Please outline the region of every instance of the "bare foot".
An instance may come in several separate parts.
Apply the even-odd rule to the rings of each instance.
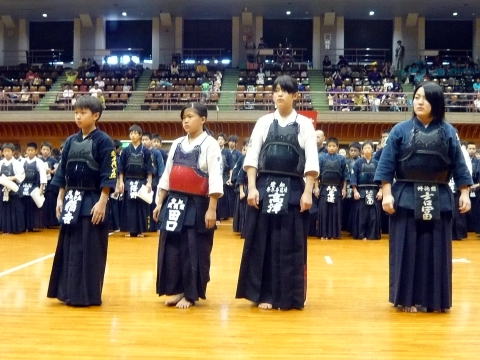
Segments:
[[[271,310],[272,308],[272,304],[268,303],[259,303],[258,306],[259,309],[267,310]]]
[[[139,237],[144,237],[146,236],[142,233],[140,233],[136,236]]]
[[[176,306],[179,301],[182,300],[182,299],[184,295],[183,293],[179,294],[178,294],[171,297],[166,301],[165,300],[165,305],[168,306]]]
[[[193,303],[189,301],[184,297],[182,297],[180,301],[177,302],[176,307],[180,309],[187,309],[193,305]]]
[[[416,313],[417,311],[417,307],[413,306],[400,306],[399,309],[400,311],[412,313]]]
[[[367,238],[365,237],[364,236],[363,241],[367,241]]]

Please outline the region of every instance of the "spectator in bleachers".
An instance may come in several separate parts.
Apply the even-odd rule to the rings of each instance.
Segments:
[[[264,85],[265,81],[265,72],[264,74],[263,69],[260,69],[256,76],[256,84],[259,85]]]
[[[477,97],[474,101],[474,108],[476,112],[480,112],[480,93],[478,96],[477,94]]]
[[[262,39],[261,37],[258,45],[258,49],[262,49],[267,47],[266,42],[265,44],[264,39],[262,36]]]
[[[179,77],[179,67],[176,61],[174,60],[173,60],[170,66],[170,72],[171,76]]]
[[[77,78],[78,74],[78,72],[72,69],[69,69],[69,70],[65,72],[66,80],[67,83],[73,84]]]
[[[96,82],[93,87],[89,91],[89,93],[91,96],[99,98],[102,93],[102,88],[101,90]]]
[[[105,86],[105,83],[101,77],[102,76],[97,76],[95,80],[95,84],[97,84],[99,89],[103,90]]]
[[[25,80],[30,84],[34,83],[33,82],[33,81],[37,75],[34,71],[30,69],[26,74],[25,76]]]
[[[405,48],[402,44],[402,41],[400,40],[397,41],[397,46],[395,50],[395,60],[396,62],[395,67],[398,72],[399,69],[399,71],[403,70],[404,60],[405,52]]]
[[[340,55],[339,58],[339,60],[337,64],[337,67],[340,68],[344,66],[348,66],[348,62],[343,55]]]
[[[473,91],[476,92],[480,92],[480,78],[477,78],[473,84]]]
[[[392,76],[391,67],[391,63],[387,61],[384,64],[382,71],[384,77],[386,77],[390,78]]]
[[[378,71],[377,67],[373,67],[372,71],[368,74],[368,79],[371,85],[380,85],[382,81],[382,79],[381,75]]]
[[[71,86],[70,84],[66,84],[63,91],[62,96],[62,100],[68,103],[70,103],[72,100],[74,96],[74,92],[71,88]]]
[[[206,64],[204,64],[200,61],[198,61],[196,67],[195,66],[195,71],[196,73],[201,75],[202,74],[206,74],[208,72],[208,68],[207,68]]]
[[[394,92],[402,92],[403,90],[402,85],[399,80],[398,77],[395,77],[392,84],[392,88],[391,91]]]
[[[330,59],[328,55],[325,55],[324,59],[322,63],[323,67],[323,71],[325,75],[325,72],[333,70],[332,69],[332,64]]]

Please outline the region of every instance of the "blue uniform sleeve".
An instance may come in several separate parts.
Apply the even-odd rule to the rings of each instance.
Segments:
[[[143,149],[144,153],[144,163],[145,169],[147,174],[151,174],[153,175],[155,173],[154,164],[152,157],[152,153],[151,151],[147,149]]]
[[[158,177],[160,178],[162,175],[164,171],[165,167],[165,165],[162,154],[160,151],[156,151],[155,153],[156,159],[156,172]]]
[[[130,152],[128,147],[124,149],[123,149],[119,158],[118,169],[119,174],[125,174],[125,170],[128,157],[128,156]]]
[[[390,133],[386,144],[382,151],[378,165],[376,171],[374,179],[375,182],[381,182],[392,183],[395,173],[396,162],[397,154],[399,153],[401,140],[401,130],[397,124]]]
[[[338,155],[340,157],[341,169],[343,175],[343,179],[344,181],[349,180],[350,176],[346,162],[346,161],[345,157]]]
[[[65,188],[66,184],[66,164],[68,160],[68,155],[70,147],[71,140],[70,136],[66,141],[62,152],[60,161],[59,165],[51,182],[51,184],[52,184],[59,187],[60,188]]]
[[[355,161],[352,166],[352,171],[350,175],[350,184],[353,186],[357,186],[358,184],[358,175],[360,170],[361,160],[362,162],[361,158]]]

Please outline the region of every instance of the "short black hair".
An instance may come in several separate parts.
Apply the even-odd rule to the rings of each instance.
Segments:
[[[38,147],[36,143],[32,142],[28,143],[27,142],[26,148],[29,148],[30,147],[35,149],[36,151],[38,148]]]
[[[228,138],[228,142],[232,142],[237,143],[238,141],[238,136],[234,135],[232,135]]]
[[[298,86],[297,81],[290,76],[288,75],[280,75],[282,76],[278,76],[274,82],[273,87],[273,92],[275,92],[279,86],[281,90],[282,90],[290,94],[294,94],[298,92]]]
[[[152,135],[149,133],[145,133],[147,132],[143,133],[142,137],[145,136],[149,138],[151,141],[152,139]]]
[[[445,105],[444,94],[441,86],[433,81],[427,81],[417,85],[413,94],[413,100],[417,92],[420,88],[424,88],[425,96],[426,100],[430,103],[431,107],[431,114],[433,118],[432,122],[440,122],[444,120],[445,114]],[[413,110],[413,116],[416,116],[415,112]]]
[[[372,149],[372,151],[374,150],[374,146],[372,141],[368,140],[367,140],[363,142],[362,147],[362,151],[363,149],[366,145],[370,145]]]
[[[226,135],[224,133],[221,133],[217,134],[216,138],[219,139],[217,138],[222,137],[226,142],[227,138]]]
[[[468,141],[467,146],[472,145],[476,147],[476,143],[474,142],[469,142]]]
[[[44,141],[46,142],[42,142],[41,144],[41,148],[46,147],[50,148],[51,151],[53,149],[53,145],[51,143]]]
[[[208,110],[206,105],[205,104],[197,103],[192,103],[182,108],[180,115],[180,117],[183,121],[185,111],[189,109],[191,109],[195,111],[195,112],[198,116],[207,118],[208,116]]]
[[[328,146],[329,143],[335,143],[338,147],[339,142],[337,138],[335,137],[329,137],[326,142],[327,146]]]
[[[103,110],[103,106],[101,102],[97,97],[86,95],[82,96],[80,96],[76,101],[74,105],[74,110],[81,109],[86,109],[90,110],[93,114],[98,113],[99,113],[99,117],[98,120],[99,120],[102,114]]]
[[[129,133],[134,132],[136,132],[140,134],[141,135],[143,135],[143,131],[141,127],[139,125],[135,124],[133,124],[129,129]]]
[[[359,149],[357,150],[361,150],[361,147],[359,143],[357,142],[353,142],[349,145],[349,149],[353,147],[354,148]]]
[[[7,149],[13,150],[12,151],[12,152],[16,150],[16,148],[14,144],[10,143],[5,143],[4,145],[3,143],[2,150]]]
[[[114,148],[117,149],[122,147],[122,144],[120,140],[115,139],[113,140],[114,146]]]

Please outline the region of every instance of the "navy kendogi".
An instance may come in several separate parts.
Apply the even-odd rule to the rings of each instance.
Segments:
[[[243,167],[244,160],[245,156],[241,154],[236,163],[232,173],[232,181],[234,188],[235,194],[235,198],[233,220],[233,231],[241,234],[243,233],[245,218],[245,214],[247,203],[246,201],[248,192],[247,187],[247,177]],[[244,196],[243,199],[240,199],[240,188],[243,187],[243,192]]]
[[[47,183],[45,191],[45,202],[42,208],[43,208],[42,214],[43,218],[42,222],[44,226],[48,228],[55,227],[59,225],[58,220],[56,216],[56,210],[57,198],[59,189],[56,185],[52,183],[53,175],[47,173]],[[58,161],[52,156],[45,158],[43,156],[39,158],[46,163],[46,167],[50,170],[54,170],[58,165]]]
[[[390,283],[389,300],[396,306],[420,306],[427,311],[439,311],[449,309],[452,303],[452,215],[454,208],[458,206],[448,185],[451,176],[458,187],[468,186],[473,183],[463,156],[455,129],[444,121],[431,122],[426,128],[416,117],[396,125],[392,130],[382,153],[375,176],[375,181],[392,184],[392,194],[394,198],[395,213],[390,216]]]
[[[150,150],[140,144],[136,149],[131,143],[129,146],[123,150],[120,157],[119,172],[123,174],[124,178],[124,189],[123,206],[121,214],[122,220],[120,225],[120,230],[128,233],[132,236],[136,236],[147,231],[150,221],[153,221],[149,214],[149,204],[135,196],[142,185],[146,185],[148,174],[152,175],[154,172],[153,164]]]
[[[82,131],[66,139],[60,163],[52,182],[55,186],[65,189],[65,197],[62,213],[60,217],[61,226],[47,296],[53,298],[57,298],[69,305],[78,306],[100,305],[107,255],[109,225],[107,220],[97,225],[92,224],[92,208],[99,200],[103,188],[108,187],[113,191],[116,185],[117,169],[116,156],[111,138],[105,133],[96,129],[83,138]],[[107,206],[105,218],[109,211]]]
[[[320,169],[320,174],[319,178],[320,184],[320,190],[318,216],[318,230],[316,235],[322,238],[340,238],[341,234],[342,220],[342,190],[344,183],[349,175],[347,170],[346,161],[344,157],[339,154],[321,154],[319,159]]]
[[[352,173],[350,179],[352,187],[355,187],[360,194],[360,200],[354,200],[352,228],[352,236],[356,239],[380,239],[381,235],[381,213],[382,211],[381,202],[376,199],[379,189],[378,183],[373,182],[378,162],[372,158],[369,162],[366,158],[358,158],[355,162],[352,168]]]
[[[232,154],[228,148],[223,148],[221,151],[223,163],[224,196],[218,200],[217,213],[217,219],[221,220],[229,218],[233,216],[234,202],[234,189],[232,185],[228,185],[227,182],[230,178],[230,174],[235,164],[233,163]]]

